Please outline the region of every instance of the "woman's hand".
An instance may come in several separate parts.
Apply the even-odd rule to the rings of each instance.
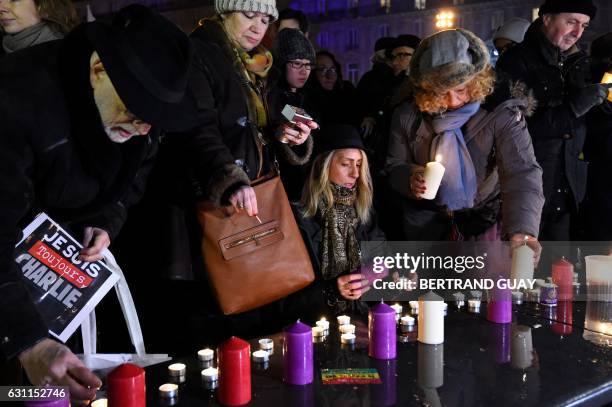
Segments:
[[[363,278],[365,277],[361,274],[347,274],[349,275],[344,275],[337,278],[337,283],[338,289],[342,297],[348,300],[357,300],[369,289],[368,280]]]
[[[510,254],[512,257],[514,250],[524,244],[527,244],[534,252],[533,260],[534,262],[534,267],[538,267],[537,266],[539,262],[542,250],[542,247],[537,238],[529,235],[523,234],[512,234],[510,237]]]
[[[277,138],[280,142],[288,144],[292,146],[299,145],[303,144],[308,138],[310,136],[311,130],[318,128],[318,124],[314,121],[310,121],[306,124],[298,122],[293,125],[285,123],[280,126],[277,131]]]
[[[420,167],[412,172],[410,179],[410,184],[411,190],[416,199],[421,199],[421,195],[423,195],[426,191],[425,181],[423,176],[424,172],[424,167]]]
[[[250,216],[256,216],[258,213],[257,200],[254,189],[249,186],[242,186],[235,192],[230,196],[229,201],[233,207],[237,212],[245,211]]]

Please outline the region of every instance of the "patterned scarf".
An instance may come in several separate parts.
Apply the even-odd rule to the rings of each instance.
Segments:
[[[361,261],[361,253],[356,234],[358,219],[354,205],[356,197],[356,190],[332,184],[332,191],[335,203],[330,208],[323,199],[320,205],[323,222],[323,233],[321,249],[321,272],[325,280],[333,279],[342,274],[348,273],[360,267]]]
[[[273,63],[273,58],[271,52],[260,46],[255,49],[255,53],[250,54],[245,51],[240,51],[235,47],[238,56],[244,68],[243,74],[250,84],[249,93],[251,100],[257,111],[257,123],[260,128],[267,126],[267,112],[263,100],[263,80],[267,75]]]

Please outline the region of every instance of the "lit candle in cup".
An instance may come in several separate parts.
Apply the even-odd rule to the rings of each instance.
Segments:
[[[391,306],[391,308],[393,308],[396,314],[401,314],[403,309],[402,305],[401,305],[397,303]]]
[[[342,325],[349,324],[350,322],[350,316],[345,315],[341,315],[337,317],[337,319],[338,325]]]
[[[106,398],[102,398],[102,399],[95,400],[89,405],[92,407],[107,407],[108,405],[108,401]]]
[[[419,313],[419,302],[417,301],[410,301],[409,304],[413,315],[418,315]]]
[[[269,354],[267,351],[263,350],[257,350],[252,353],[253,361],[256,363],[264,363],[268,361],[269,359]]]
[[[453,298],[455,302],[456,307],[459,308],[463,307],[465,304],[465,294],[464,294],[460,292],[457,292],[452,294]]]
[[[339,329],[342,334],[349,333],[355,334],[355,325],[351,324],[340,325]]]
[[[179,389],[178,385],[170,383],[165,383],[167,384],[162,384],[159,388],[159,393],[161,397],[166,399],[170,399],[178,397],[178,393]]]
[[[413,330],[415,322],[415,318],[414,318],[410,316],[404,316],[400,318],[400,328],[403,333],[409,332]]]
[[[207,348],[198,351],[198,359],[202,362],[209,362],[213,360],[214,356],[214,351],[211,349]]]
[[[356,336],[354,335],[356,334],[348,333],[345,333],[341,334],[341,343],[344,344],[351,344],[355,343]]]
[[[472,299],[468,300],[468,305],[469,311],[474,313],[478,313],[480,312],[480,308],[481,300],[479,299]]]
[[[314,326],[316,327],[312,327],[312,331],[313,337],[318,338],[322,337],[324,336],[324,332],[323,328],[319,326]]]
[[[168,366],[168,372],[171,377],[185,376],[186,372],[186,365],[181,363],[176,363]]]
[[[261,350],[263,350],[267,351],[270,355],[273,354],[274,344],[273,340],[269,338],[263,338],[265,339],[260,339],[258,342]]]
[[[218,369],[211,367],[201,371],[202,382],[205,388],[210,390],[218,388]]]
[[[421,197],[425,199],[431,200],[435,198],[445,171],[445,168],[440,162],[442,158],[441,155],[437,155],[435,161],[430,162],[426,164],[425,170],[423,174],[423,178],[425,183],[426,191]]]
[[[320,320],[316,322],[316,324],[317,326],[322,328],[324,332],[329,330],[329,320],[328,322],[325,318],[321,318]]]

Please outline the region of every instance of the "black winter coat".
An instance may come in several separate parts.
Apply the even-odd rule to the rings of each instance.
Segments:
[[[587,172],[587,163],[580,158],[586,132],[585,116],[577,117],[570,106],[570,101],[577,89],[590,84],[590,63],[585,53],[574,47],[566,53],[562,53],[548,41],[541,31],[541,19],[537,19],[529,28],[522,43],[507,51],[498,61],[497,68],[499,74],[523,82],[534,92],[537,103],[537,111],[527,121],[536,157],[543,170],[543,189],[546,202],[543,210],[542,217],[554,208],[566,206],[565,190],[572,194],[568,201],[576,208],[584,196]]]
[[[2,123],[0,134],[0,160],[2,167],[0,174],[0,339],[0,357],[11,358],[47,335],[47,330],[25,286],[20,283],[21,277],[14,261],[14,246],[21,235],[21,228],[30,221],[37,212],[44,211],[68,228],[79,238],[83,226],[94,226],[107,230],[113,239],[124,222],[127,208],[141,196],[148,168],[156,152],[158,138],[155,132],[146,137],[137,137],[121,145],[113,144],[104,132],[89,83],[89,60],[92,50],[78,47],[72,41],[64,40],[39,45],[4,56],[0,62],[0,119]]]

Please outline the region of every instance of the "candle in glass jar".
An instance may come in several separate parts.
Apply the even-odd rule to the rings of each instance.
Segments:
[[[250,354],[250,346],[248,342],[236,337],[232,337],[220,345],[218,351],[219,375],[219,386],[218,397],[221,404],[232,406],[242,405],[248,403],[251,399],[251,377]]]
[[[563,258],[552,264],[552,283],[556,284],[558,288],[557,296],[558,300],[562,301],[571,300],[573,297],[573,287],[574,269],[573,264],[568,261],[564,258]]]
[[[419,327],[418,336],[418,341],[427,344],[440,344],[444,342],[444,319],[443,298],[431,291],[419,298],[419,308],[420,310],[418,320]]]
[[[423,178],[425,182],[426,192],[420,196],[424,199],[431,200],[435,198],[445,171],[445,167],[440,163],[442,157],[438,154],[435,161],[430,162],[426,164],[425,170],[423,174]]]

